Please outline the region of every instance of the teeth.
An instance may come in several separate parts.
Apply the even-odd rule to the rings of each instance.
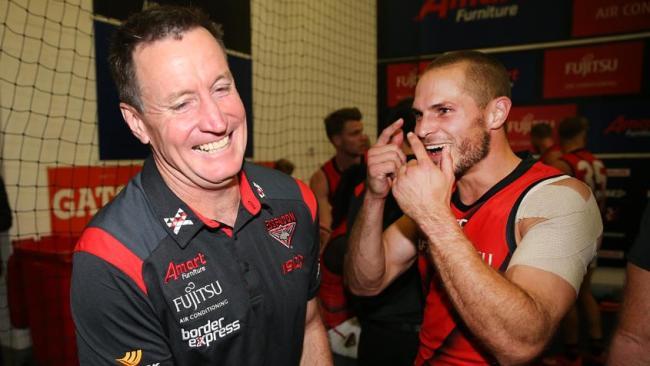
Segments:
[[[432,151],[434,152],[442,150],[445,145],[446,144],[438,144],[434,145],[430,145],[426,146],[426,148],[428,151]]]
[[[194,149],[197,150],[209,153],[212,153],[221,149],[225,147],[229,142],[229,136],[226,136],[226,137],[218,141],[216,141],[200,145],[195,146]]]

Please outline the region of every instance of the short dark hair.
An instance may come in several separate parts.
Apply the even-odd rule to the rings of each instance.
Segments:
[[[579,116],[574,116],[563,119],[558,126],[558,135],[561,142],[566,142],[571,140],[579,135],[583,132],[587,130],[588,126],[588,122],[586,118]]]
[[[111,72],[117,88],[120,100],[134,107],[142,113],[143,107],[139,92],[139,88],[136,76],[133,54],[137,46],[154,42],[169,37],[180,40],[185,32],[195,28],[202,27],[209,31],[225,52],[222,37],[221,26],[211,21],[207,14],[197,8],[165,5],[166,6],[156,6],[131,15],[115,32],[110,45],[109,62]]]
[[[355,107],[349,108],[343,108],[335,111],[329,114],[324,120],[325,127],[327,135],[331,142],[333,136],[341,134],[343,130],[344,126],[347,121],[359,121],[362,119],[362,115],[359,109]]]
[[[533,138],[541,139],[548,138],[552,137],[552,127],[547,123],[538,123],[534,125],[533,125],[530,132],[530,136]]]
[[[504,65],[494,57],[478,51],[452,51],[444,54],[434,59],[427,67],[425,72],[439,68],[459,64],[466,64],[465,73],[465,89],[471,94],[475,101],[479,106],[484,107],[492,100],[498,97],[505,96],[511,99],[511,87],[509,75]]]

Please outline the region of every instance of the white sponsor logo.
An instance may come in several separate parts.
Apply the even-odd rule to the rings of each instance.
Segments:
[[[222,294],[223,290],[218,280],[203,286],[197,288],[194,282],[190,282],[185,289],[186,294],[175,298],[172,300],[174,304],[177,313],[183,310],[196,310],[200,304],[218,295]]]
[[[205,325],[189,330],[181,329],[182,341],[188,341],[189,347],[196,348],[205,346],[206,348],[210,346],[211,343],[218,339],[222,338],[231,333],[238,331],[240,328],[240,321],[236,320],[229,323],[225,323],[225,318],[223,316],[217,320],[211,321],[209,319]]]
[[[589,74],[596,73],[615,72],[618,68],[618,58],[604,59],[596,59],[593,53],[588,53],[582,57],[578,62],[567,62],[565,65],[565,75],[579,75],[583,77]]]

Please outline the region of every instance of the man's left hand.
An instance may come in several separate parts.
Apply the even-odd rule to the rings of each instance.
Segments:
[[[409,133],[407,137],[416,158],[401,167],[393,186],[392,192],[403,212],[417,222],[421,219],[440,210],[449,210],[449,204],[455,178],[453,171],[453,163],[449,146],[445,146],[441,152],[440,166],[436,165],[429,156],[423,144],[414,133]]]

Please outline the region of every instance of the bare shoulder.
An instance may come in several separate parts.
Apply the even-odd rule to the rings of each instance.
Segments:
[[[327,192],[328,189],[327,184],[326,177],[324,173],[321,169],[317,169],[313,174],[310,179],[309,184],[311,189],[316,193],[320,193]]]

